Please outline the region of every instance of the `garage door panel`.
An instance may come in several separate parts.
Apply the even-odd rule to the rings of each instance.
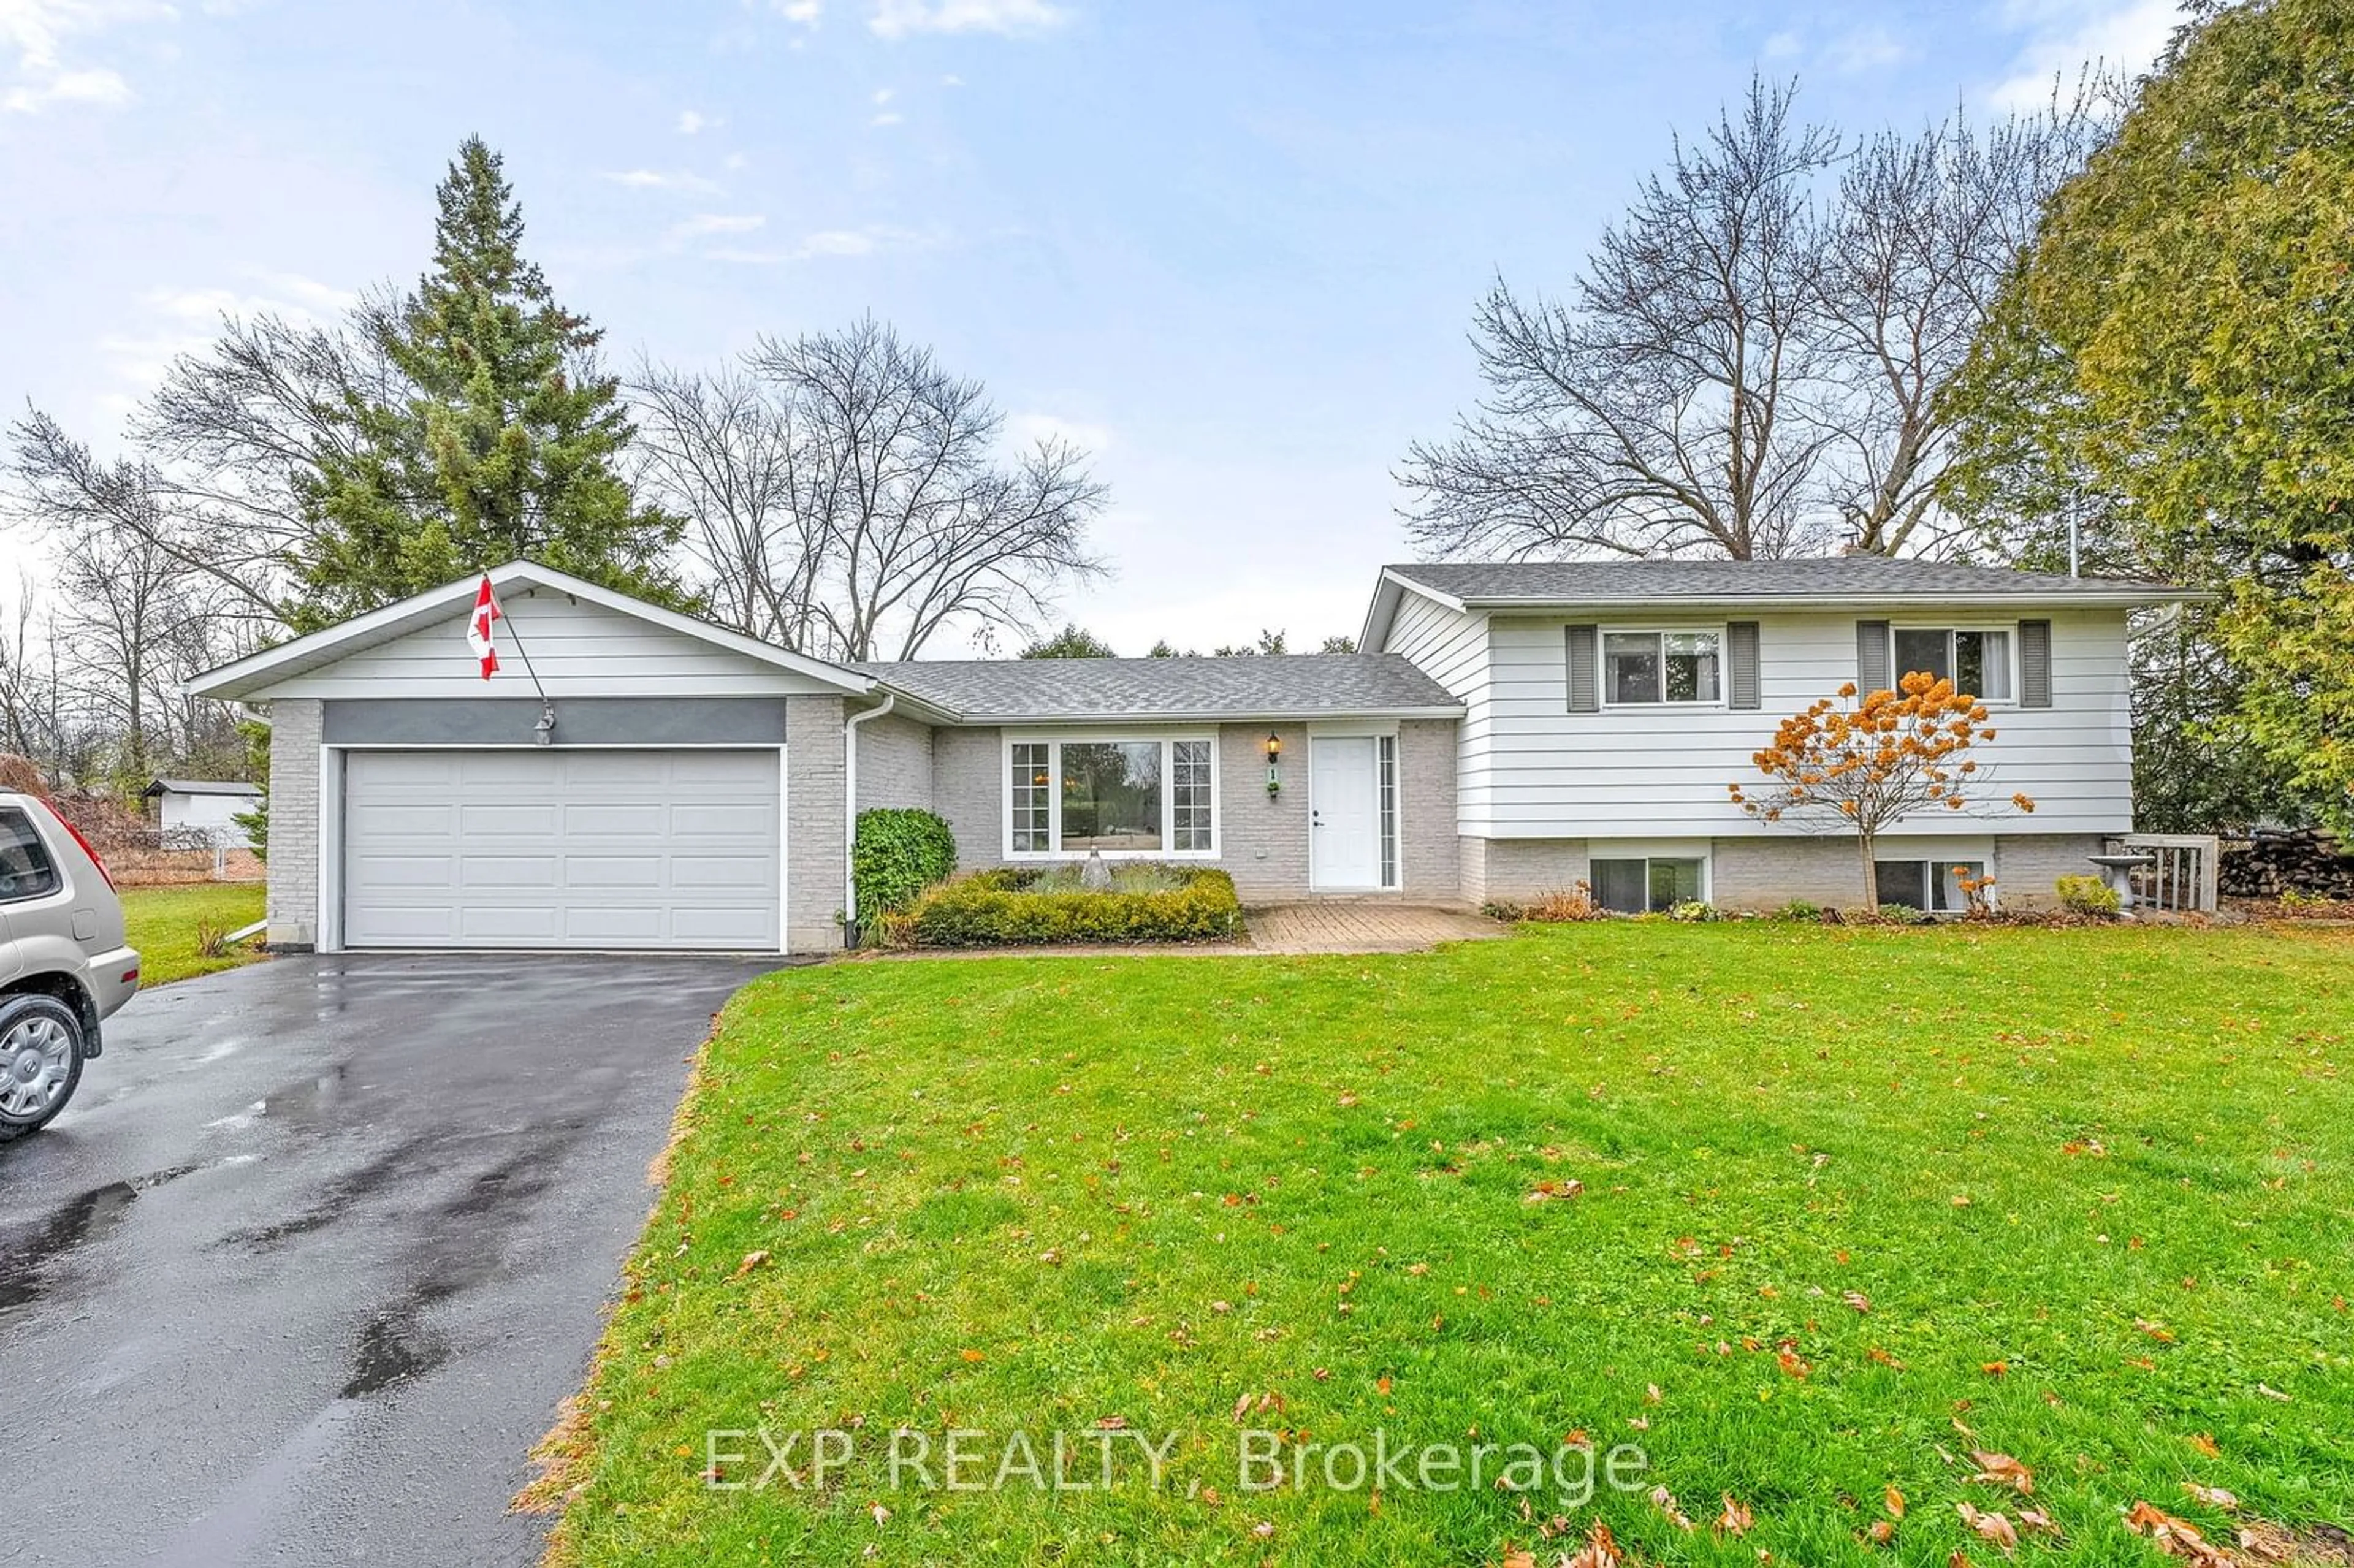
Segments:
[[[757,947],[768,939],[763,934],[770,928],[767,916],[760,910],[695,907],[679,910],[673,924],[673,936],[681,942],[695,946],[733,948]]]
[[[555,749],[420,753],[351,750],[345,761],[345,943],[354,947],[445,946],[777,948],[780,944],[779,754],[775,750],[572,751]]]
[[[456,887],[459,861],[453,856],[430,854],[366,853],[348,863],[347,877],[355,890],[395,890],[398,889],[444,891]]]
[[[539,946],[557,946],[560,929],[559,911],[548,905],[529,906],[505,903],[463,906],[460,911],[458,928],[461,940],[471,943],[514,943]]]
[[[457,809],[451,804],[435,802],[355,801],[351,803],[346,821],[362,832],[368,841],[389,841],[405,837],[432,841],[445,839],[453,830]]]
[[[482,890],[493,894],[509,889],[554,890],[561,885],[560,861],[556,855],[469,855],[461,862],[459,885],[467,890]]]
[[[600,841],[617,843],[649,842],[662,835],[664,806],[659,799],[624,802],[599,800],[567,801],[563,808],[563,832],[575,842],[591,846]]]
[[[774,885],[775,866],[769,860],[677,853],[670,862],[671,886],[682,893],[707,891],[747,895]]]
[[[493,840],[503,835],[511,838],[552,839],[563,829],[560,809],[552,801],[526,801],[512,803],[467,802],[458,809],[460,828],[469,841]]]
[[[669,808],[669,828],[673,838],[716,839],[731,843],[756,842],[775,811],[774,803],[675,803]]]

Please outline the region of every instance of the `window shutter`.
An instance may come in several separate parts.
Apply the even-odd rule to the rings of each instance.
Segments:
[[[2022,620],[2018,625],[2020,666],[2020,707],[2045,708],[2052,707],[2052,624],[2048,620]]]
[[[1727,627],[1728,673],[1726,689],[1728,708],[1737,710],[1755,710],[1761,707],[1760,679],[1760,624],[1755,621],[1733,621]]]
[[[1570,624],[1565,628],[1567,662],[1567,708],[1570,713],[1596,713],[1599,711],[1598,626],[1595,624]]]
[[[1883,620],[1859,620],[1857,626],[1858,679],[1859,694],[1894,688],[1891,672],[1892,657],[1890,622]]]

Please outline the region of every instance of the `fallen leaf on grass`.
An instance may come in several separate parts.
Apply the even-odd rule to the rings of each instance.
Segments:
[[[2236,1495],[2223,1489],[2207,1487],[2186,1479],[2181,1483],[2184,1492],[2199,1502],[2224,1510],[2236,1510],[2240,1504]]]
[[[1895,1534],[1895,1524],[1890,1520],[1878,1520],[1871,1525],[1867,1533],[1872,1544],[1883,1546],[1893,1543]]]
[[[2009,1454],[1972,1449],[1969,1457],[1979,1467],[1978,1472],[1971,1477],[1972,1481],[2009,1486],[2023,1495],[2031,1495],[2033,1491],[2033,1476],[2031,1468]]]
[[[1784,1372],[1795,1379],[1805,1380],[1813,1370],[1810,1364],[1796,1354],[1793,1349],[1786,1345],[1777,1351],[1777,1362]]]
[[[1669,1521],[1681,1531],[1690,1531],[1695,1528],[1693,1521],[1682,1512],[1677,1499],[1668,1488],[1663,1485],[1655,1488],[1650,1494],[1650,1500]]]
[[[1625,1561],[1607,1525],[1596,1520],[1592,1527],[1585,1545],[1577,1552],[1563,1560],[1565,1568],[1621,1568]]]
[[[1749,1508],[1734,1499],[1729,1492],[1722,1495],[1723,1507],[1717,1523],[1719,1529],[1735,1537],[1744,1535],[1754,1526],[1754,1515]]]
[[[1561,1181],[1546,1180],[1537,1182],[1525,1197],[1524,1202],[1531,1204],[1554,1199],[1573,1199],[1582,1195],[1584,1189],[1583,1181],[1574,1178]]]
[[[767,1249],[761,1249],[748,1253],[735,1270],[732,1277],[739,1278],[768,1263],[771,1255]]]
[[[969,1363],[980,1363],[986,1360],[984,1352],[975,1349],[967,1348],[960,1351],[960,1359]]]
[[[2220,1449],[2211,1434],[2201,1432],[2189,1436],[2184,1440],[2204,1456],[2212,1457],[2220,1456]]]
[[[1535,1558],[1530,1550],[1511,1546],[1508,1542],[1497,1568],[1536,1568]]]
[[[1956,1505],[1963,1521],[1984,1539],[1997,1545],[2007,1553],[2014,1552],[2019,1542],[2017,1531],[2010,1520],[2001,1512],[1978,1510],[1966,1500]]]
[[[2256,1391],[2263,1396],[2283,1403],[2291,1402],[2291,1395],[2273,1388],[2261,1382],[2256,1386]]]
[[[2162,1324],[2152,1320],[2137,1318],[2134,1324],[2137,1330],[2161,1343],[2175,1342],[2176,1335]]]
[[[2146,1500],[2137,1500],[2125,1520],[2127,1529],[2149,1538],[2161,1552],[2189,1561],[2198,1568],[2238,1568],[2232,1552],[2209,1542],[2194,1524],[2166,1513]]]
[[[1868,1297],[1858,1291],[1851,1290],[1842,1293],[1841,1301],[1860,1314],[1868,1314],[1871,1309],[1871,1303]]]
[[[1903,1519],[1906,1510],[1906,1499],[1899,1489],[1892,1484],[1885,1489],[1883,1500],[1887,1511],[1894,1519]]]

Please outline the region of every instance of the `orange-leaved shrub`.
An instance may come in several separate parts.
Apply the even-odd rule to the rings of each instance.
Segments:
[[[1766,785],[1729,784],[1730,799],[1749,814],[1769,823],[1787,820],[1853,832],[1858,842],[1865,909],[1879,906],[1874,846],[1881,834],[1908,818],[1944,813],[1962,814],[1982,804],[1991,772],[1967,753],[1996,736],[1987,706],[1944,678],[1918,672],[1903,675],[1897,689],[1860,694],[1853,683],[1781,722],[1770,744],[1752,758]],[[2007,803],[2023,812],[2033,812],[2034,801],[2015,792]]]

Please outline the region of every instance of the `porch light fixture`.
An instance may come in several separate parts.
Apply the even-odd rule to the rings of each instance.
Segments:
[[[1267,739],[1265,747],[1267,763],[1267,789],[1270,798],[1277,797],[1280,792],[1279,760],[1281,749],[1281,741],[1278,734],[1270,732]]]

